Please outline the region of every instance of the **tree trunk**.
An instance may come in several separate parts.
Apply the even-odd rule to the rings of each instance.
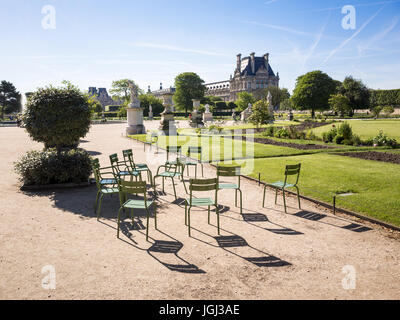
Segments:
[[[315,111],[313,108],[311,111],[311,116],[314,120],[315,116]]]

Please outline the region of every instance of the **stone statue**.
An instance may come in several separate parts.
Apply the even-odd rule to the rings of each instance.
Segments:
[[[207,103],[205,106],[205,113],[210,113],[210,107]]]
[[[137,88],[133,82],[129,80],[128,81],[128,85],[130,89],[131,94],[130,92],[131,97],[130,100],[131,104],[133,104],[137,99]]]

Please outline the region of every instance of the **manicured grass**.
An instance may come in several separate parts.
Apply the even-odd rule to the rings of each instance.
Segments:
[[[400,165],[394,164],[365,160],[329,154],[319,154],[305,155],[293,157],[270,158],[249,160],[248,159],[243,173],[258,179],[258,173],[261,173],[261,180],[270,182],[284,179],[284,168],[286,164],[302,163],[302,167],[299,183],[301,194],[330,203],[332,203],[333,194],[337,192],[354,192],[355,194],[350,196],[337,198],[337,206],[357,212],[400,226]],[[260,206],[262,199],[262,194],[260,189]]]
[[[353,132],[357,134],[364,140],[376,137],[381,129],[385,133],[391,138],[395,138],[396,140],[400,141],[400,120],[351,120],[346,121],[352,126]],[[328,131],[332,128],[332,124],[328,124],[330,125],[320,127],[312,130],[317,136],[322,137],[322,133]],[[336,128],[340,123],[335,123]]]

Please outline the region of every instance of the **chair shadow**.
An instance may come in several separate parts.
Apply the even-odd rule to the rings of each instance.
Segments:
[[[87,153],[91,156],[97,156],[103,154],[101,152],[95,151],[87,151]]]
[[[340,228],[346,230],[348,230],[359,233],[365,232],[373,230],[374,229],[352,222],[350,222],[342,218],[327,215],[313,212],[304,210],[303,210],[291,215],[311,221],[317,222],[329,225]],[[321,221],[326,218],[328,218],[333,219],[345,222],[350,224],[343,226],[339,226],[325,221]]]
[[[191,236],[194,239],[201,242],[211,246],[220,248],[259,267],[279,267],[288,266],[292,265],[292,264],[275,256],[269,254],[252,246],[250,246],[244,238],[221,228],[224,232],[232,234],[228,236],[212,236],[196,228],[192,227],[190,228],[208,237],[215,239],[218,245],[214,245],[198,238]],[[256,256],[250,256],[244,255],[234,251],[233,249],[237,249],[238,248],[246,248],[251,251],[255,252]]]

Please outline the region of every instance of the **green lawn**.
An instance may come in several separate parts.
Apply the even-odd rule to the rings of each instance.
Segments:
[[[379,132],[381,129],[385,133],[391,138],[394,138],[400,142],[400,120],[349,120],[348,122],[351,126],[354,133],[358,134],[363,140],[370,138],[374,138]],[[322,133],[330,130],[333,124],[328,124],[330,125],[320,127],[312,130],[317,136],[322,137]],[[334,124],[338,127],[339,122]]]
[[[354,192],[355,194],[350,196],[337,198],[337,206],[357,212],[400,226],[400,166],[395,164],[364,160],[328,154],[314,154],[292,157],[270,158],[250,160],[250,163],[246,165],[247,172],[244,173],[257,179],[260,172],[262,181],[272,182],[283,178],[285,164],[302,163],[301,175],[299,183],[301,194],[330,203],[335,192]],[[262,194],[260,190],[260,205],[262,198]]]

